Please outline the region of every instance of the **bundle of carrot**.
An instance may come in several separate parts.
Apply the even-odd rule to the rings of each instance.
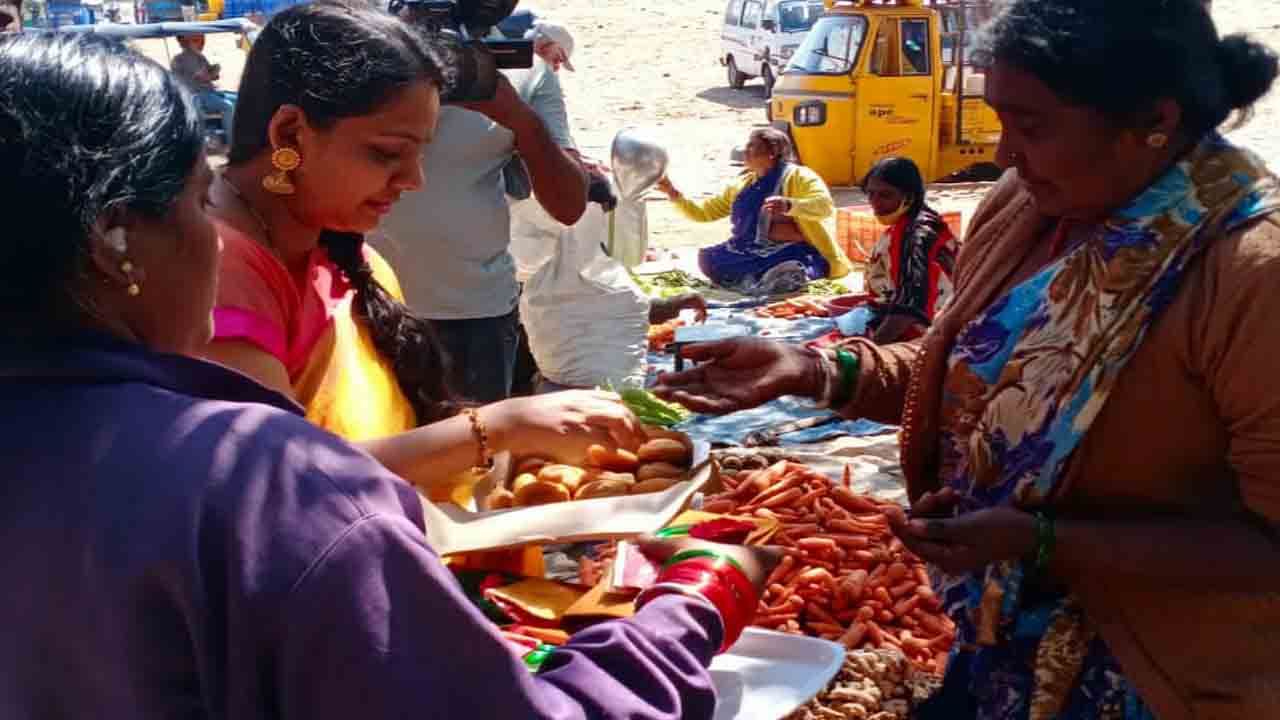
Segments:
[[[887,504],[854,492],[847,466],[843,484],[836,484],[805,465],[783,460],[766,469],[722,478],[726,491],[707,498],[702,509],[707,512],[776,518],[782,527],[770,542],[783,547],[787,554],[769,578],[754,624],[765,628],[838,640],[848,648],[895,648],[921,670],[942,672],[955,627],[940,611],[940,601],[932,591],[924,564],[891,534],[882,510]]]
[[[822,301],[809,297],[798,297],[770,304],[756,310],[756,314],[763,317],[780,318],[811,317],[830,317],[830,311]]]
[[[663,352],[670,344],[674,342],[676,329],[685,325],[680,319],[673,319],[673,320],[660,324],[650,326],[647,333],[647,337],[649,349],[654,352]]]

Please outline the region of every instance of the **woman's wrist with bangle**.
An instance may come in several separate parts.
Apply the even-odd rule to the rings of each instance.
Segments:
[[[830,401],[835,388],[838,377],[838,367],[836,363],[834,354],[822,349],[806,349],[805,353],[809,360],[801,384],[802,390],[793,394],[803,397],[812,399],[818,407],[825,408],[830,406]]]
[[[711,604],[717,611],[722,621],[724,631],[721,652],[734,644],[752,620],[759,601],[759,594],[740,567],[728,556],[712,551],[707,552],[683,553],[664,566],[655,583],[640,594],[636,601],[637,610],[660,595],[679,594],[699,598]]]
[[[831,407],[840,408],[850,403],[854,398],[861,369],[861,361],[859,356],[848,349],[840,348],[835,351],[836,363],[838,367],[838,374],[835,387],[830,400]]]
[[[475,462],[472,468],[475,473],[486,473],[494,467],[494,460],[493,441],[489,427],[481,415],[479,410],[475,408],[465,408],[462,413],[468,423],[476,450]]]

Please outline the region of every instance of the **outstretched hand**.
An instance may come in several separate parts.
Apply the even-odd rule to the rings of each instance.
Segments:
[[[817,357],[796,346],[754,338],[738,338],[720,342],[694,345],[682,349],[681,356],[698,364],[688,371],[661,374],[653,391],[659,397],[679,403],[696,412],[721,415],[755,407],[785,395],[816,397],[821,391],[824,380]]]

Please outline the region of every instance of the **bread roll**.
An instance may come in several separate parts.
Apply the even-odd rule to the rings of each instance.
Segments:
[[[560,483],[538,480],[524,486],[515,493],[515,504],[521,506],[533,506],[570,501],[572,496],[569,489]]]
[[[635,453],[622,449],[611,450],[601,445],[593,445],[588,448],[588,461],[593,466],[605,470],[616,472],[635,472],[640,463]]]
[[[486,502],[487,509],[492,510],[512,508],[515,504],[515,497],[513,492],[505,488],[498,488],[488,495]]]
[[[642,463],[666,462],[674,465],[687,467],[691,461],[691,453],[689,448],[678,440],[666,438],[659,438],[648,441],[640,447],[637,456]]]
[[[643,481],[658,478],[662,478],[683,477],[686,473],[685,468],[679,467],[670,463],[664,462],[655,462],[641,465],[635,476],[637,481]]]
[[[539,470],[537,477],[538,481],[558,483],[566,487],[571,494],[578,488],[586,474],[585,470],[567,465],[555,464],[545,466]]]
[[[529,473],[518,474],[511,484],[511,491],[514,493],[518,493],[524,487],[537,481],[537,477],[533,474]]]
[[[629,489],[634,483],[630,483],[611,472],[609,477],[603,477],[584,483],[577,491],[574,496],[574,500],[580,500],[603,497],[610,497],[626,495]]]

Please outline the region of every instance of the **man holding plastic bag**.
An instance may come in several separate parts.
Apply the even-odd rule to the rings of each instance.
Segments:
[[[569,387],[642,386],[646,375],[647,332],[650,323],[664,322],[691,308],[700,320],[705,318],[705,302],[696,293],[650,303],[626,269],[640,263],[647,249],[646,209],[642,201],[614,196],[605,166],[580,157],[592,181],[591,203],[578,223],[568,228],[555,220],[534,199],[511,199],[512,235],[511,250],[523,288],[519,312],[541,380],[538,390],[545,391]],[[564,27],[539,20],[531,32],[539,58],[527,83],[543,92],[562,93],[560,84],[538,76],[569,67],[574,40]],[[559,62],[544,61],[546,57],[558,58]]]

